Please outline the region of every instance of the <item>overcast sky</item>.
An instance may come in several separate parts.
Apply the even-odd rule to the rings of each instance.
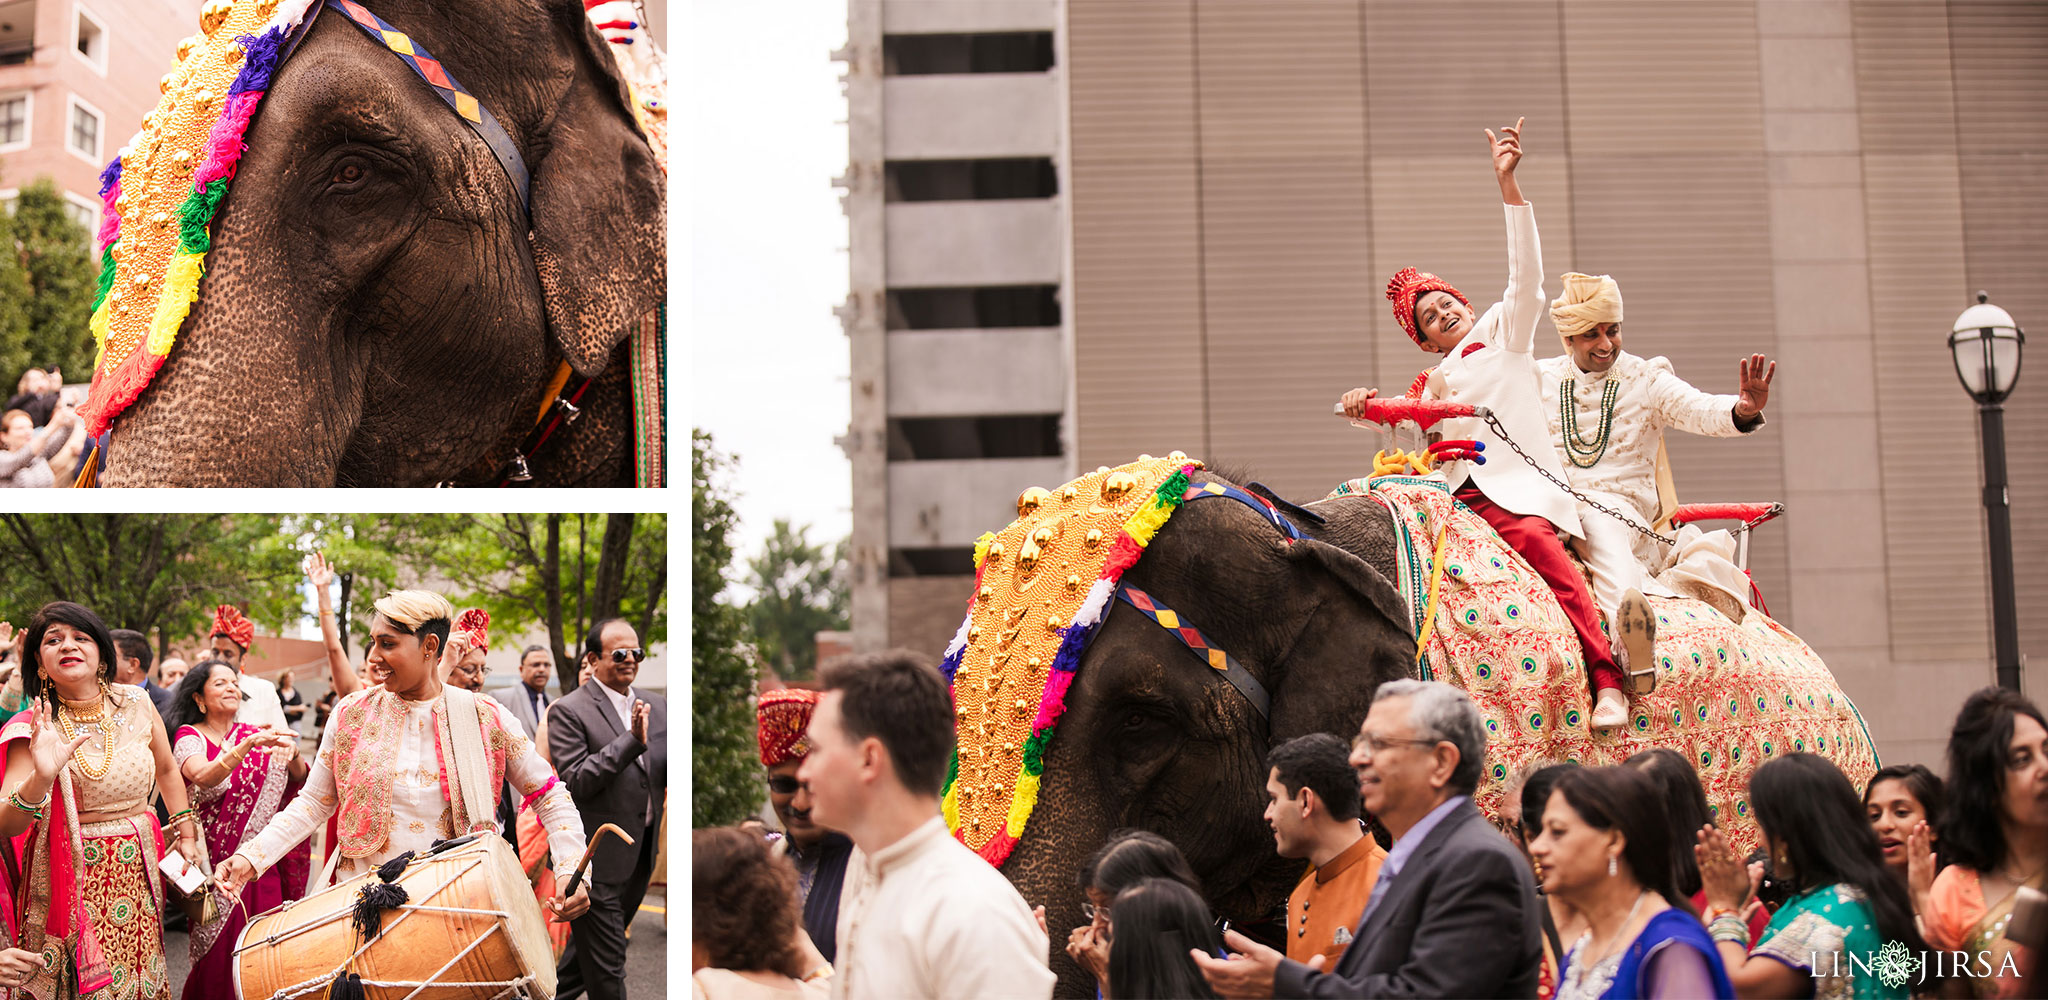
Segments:
[[[692,372],[688,405],[693,425],[712,433],[720,450],[738,456],[739,553],[751,556],[779,517],[813,525],[812,540],[828,544],[850,532],[850,466],[834,442],[849,423],[848,342],[832,310],[846,297],[846,223],[831,181],[846,167],[845,103],[838,80],[842,67],[828,56],[846,40],[845,0],[777,0],[771,3],[708,3],[692,7],[687,41],[676,40],[671,57],[695,106],[695,122],[681,146],[693,160],[688,174]]]

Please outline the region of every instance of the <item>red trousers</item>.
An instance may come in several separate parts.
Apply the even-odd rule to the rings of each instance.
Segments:
[[[1495,504],[1470,482],[1455,493],[1455,497],[1486,520],[1511,548],[1522,556],[1553,589],[1580,642],[1594,691],[1623,687],[1623,673],[1616,663],[1607,637],[1600,629],[1600,614],[1585,578],[1568,555],[1554,525],[1544,517],[1518,515]]]

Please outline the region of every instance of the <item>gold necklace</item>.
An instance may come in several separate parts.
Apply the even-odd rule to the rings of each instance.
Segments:
[[[72,752],[73,759],[82,774],[94,781],[103,779],[111,768],[114,752],[114,737],[107,723],[107,688],[102,680],[98,711],[89,718],[74,716],[69,705],[59,698],[58,719],[60,730],[67,741],[75,739],[78,731],[89,724],[100,733],[102,743],[101,760],[96,771],[84,754],[84,744]]]

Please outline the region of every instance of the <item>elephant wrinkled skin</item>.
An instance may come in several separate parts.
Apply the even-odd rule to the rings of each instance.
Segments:
[[[1403,599],[1390,582],[1395,540],[1390,516],[1371,499],[1346,497],[1317,505],[1326,523],[1295,522],[1315,538],[1293,543],[1245,505],[1222,499],[1193,499],[1179,508],[1123,579],[1163,601],[1257,676],[1272,696],[1271,719],[1262,721],[1248,701],[1162,627],[1131,608],[1114,601],[1073,682],[1048,755],[1036,810],[1003,869],[1029,903],[1046,905],[1060,995],[1092,996],[1095,983],[1064,954],[1065,930],[1085,923],[1075,876],[1081,862],[1116,827],[1137,826],[1163,834],[1186,854],[1216,912],[1241,925],[1269,918],[1302,873],[1302,861],[1279,858],[1264,820],[1265,756],[1271,746],[1314,731],[1352,737],[1381,681],[1409,676],[1414,648]]]
[[[373,11],[424,44],[505,125],[531,169],[531,231],[507,175],[477,137],[401,60],[336,15],[323,16],[275,79],[245,138],[248,146],[217,218],[207,274],[177,344],[143,396],[113,423],[103,486],[282,486],[486,484],[531,427],[547,381],[562,359],[594,381],[581,403],[585,416],[562,430],[533,465],[536,485],[632,485],[632,414],[624,341],[631,324],[656,306],[665,287],[664,177],[632,114],[606,45],[574,0],[371,1]]]

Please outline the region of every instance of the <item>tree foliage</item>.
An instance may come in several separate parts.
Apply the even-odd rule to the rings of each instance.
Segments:
[[[786,519],[777,519],[759,554],[749,560],[748,583],[756,596],[745,612],[760,655],[785,679],[809,678],[816,669],[816,632],[847,628],[850,598],[846,584],[848,543],[844,538],[830,550],[809,540],[810,525],[794,526]]]
[[[762,802],[758,763],[753,735],[753,675],[745,645],[746,632],[743,612],[722,600],[734,555],[731,535],[737,524],[729,478],[736,466],[735,459],[716,451],[711,435],[692,429],[692,693],[693,736],[692,759],[692,820],[694,828],[730,824],[756,811]]]
[[[70,217],[63,197],[50,177],[42,177],[19,191],[12,221],[13,234],[29,295],[26,304],[26,345],[31,364],[61,366],[67,382],[84,382],[90,377],[96,348],[89,327],[100,267],[91,257],[88,231]]]

